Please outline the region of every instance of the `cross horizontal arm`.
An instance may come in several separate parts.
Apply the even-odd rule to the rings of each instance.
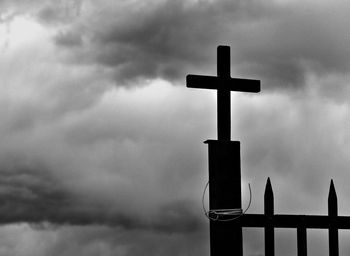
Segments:
[[[256,93],[260,92],[260,80],[244,79],[239,78],[223,77],[208,76],[198,75],[186,75],[186,86],[190,88],[213,89],[222,89],[230,91],[234,91],[249,92]]]
[[[276,228],[294,228],[303,227],[313,229],[327,229],[331,227],[341,229],[350,229],[350,216],[338,216],[316,215],[287,215],[281,214],[269,216],[262,214],[243,214],[241,217],[233,221],[226,223],[232,223],[232,225],[237,225],[243,227],[265,227],[270,225]]]

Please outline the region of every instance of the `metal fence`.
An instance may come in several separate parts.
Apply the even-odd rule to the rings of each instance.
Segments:
[[[328,198],[328,215],[299,215],[277,214],[274,213],[274,197],[270,179],[268,178],[265,189],[264,200],[264,214],[245,214],[234,221],[228,223],[231,225],[241,227],[253,227],[264,228],[265,252],[265,256],[273,256],[275,253],[275,238],[274,234],[275,228],[293,228],[297,229],[297,256],[307,256],[307,229],[328,229],[329,251],[330,256],[339,256],[339,250],[338,229],[350,229],[350,216],[338,216],[337,196],[333,180],[331,180]]]

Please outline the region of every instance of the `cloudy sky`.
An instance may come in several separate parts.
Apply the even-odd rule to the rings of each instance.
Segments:
[[[220,44],[231,46],[232,76],[261,79],[262,90],[261,94],[232,93],[232,138],[242,142],[243,206],[249,201],[247,183],[251,183],[253,199],[249,213],[261,213],[265,181],[270,176],[274,188],[276,213],[326,214],[329,184],[332,177],[338,193],[339,215],[350,215],[349,187],[350,173],[350,4],[345,1],[233,0],[0,0],[0,224],[0,256],[51,256],[95,255],[108,256],[171,255],[209,255],[208,222],[202,212],[201,198],[207,178],[207,148],[203,141],[216,138],[216,92],[185,88],[185,77],[187,73],[216,75],[216,47]],[[277,230],[277,252],[281,255],[296,255],[296,230]],[[263,230],[247,229],[244,233],[246,255],[257,256],[263,253]],[[327,232],[309,230],[309,254],[327,255]],[[346,255],[350,252],[349,233],[343,230],[340,234],[340,252]]]

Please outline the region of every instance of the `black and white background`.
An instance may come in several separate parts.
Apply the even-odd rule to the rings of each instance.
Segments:
[[[220,0],[0,0],[0,224],[0,256],[82,255],[86,256],[209,255],[208,223],[202,212],[201,198],[207,178],[207,146],[201,142],[216,137],[216,92],[187,89],[184,84],[187,73],[216,75],[216,48],[218,44],[231,45],[232,76],[262,79],[261,94],[232,93],[232,138],[242,142],[243,205],[248,201],[248,182],[252,185],[253,201],[248,213],[261,213],[264,187],[267,177],[271,178],[275,194],[275,213],[326,214],[329,183],[332,177],[337,188],[340,215],[350,215],[350,16],[350,3],[343,1],[305,0]],[[296,230],[276,230],[277,255],[296,255]],[[247,229],[244,234],[246,255],[253,256],[263,255],[263,231]],[[327,255],[327,232],[308,230],[309,255]],[[340,231],[340,253],[347,256],[350,252],[349,231]]]

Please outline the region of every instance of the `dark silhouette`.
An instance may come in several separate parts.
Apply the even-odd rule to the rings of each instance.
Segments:
[[[235,219],[231,216],[241,211],[241,178],[240,155],[240,141],[230,141],[231,128],[230,127],[231,118],[230,107],[230,91],[260,92],[260,80],[239,79],[230,77],[230,46],[218,46],[217,51],[217,77],[208,76],[188,75],[186,79],[187,87],[196,88],[213,89],[217,89],[217,120],[218,140],[209,140],[205,142],[209,145],[209,197],[210,239],[211,256],[228,255],[242,255],[243,251],[242,240],[242,227],[238,226],[231,226],[232,222],[228,223],[227,220]]]
[[[331,180],[328,201],[328,215],[286,215],[274,213],[274,197],[270,178],[267,179],[264,198],[264,214],[245,214],[241,208],[241,175],[240,152],[240,141],[230,141],[230,91],[260,92],[260,81],[256,80],[230,78],[230,48],[226,46],[219,46],[217,50],[217,77],[208,76],[188,75],[186,79],[187,87],[210,89],[217,89],[217,110],[218,140],[209,140],[205,142],[209,147],[209,211],[205,213],[210,220],[210,250],[211,256],[219,256],[226,255],[243,256],[242,227],[260,227],[265,229],[265,256],[274,256],[274,228],[297,228],[297,238],[298,256],[307,256],[307,229],[329,229],[329,256],[339,256],[338,229],[350,229],[350,216],[338,216],[337,197],[333,180]]]
[[[232,78],[230,76],[230,46],[218,46],[217,51],[217,77],[196,75],[187,75],[186,79],[187,87],[194,88],[213,89],[217,89],[217,120],[218,140],[226,140],[230,141],[231,134],[230,125],[231,116],[230,111],[230,91],[255,92],[260,92],[260,80],[255,80]]]

